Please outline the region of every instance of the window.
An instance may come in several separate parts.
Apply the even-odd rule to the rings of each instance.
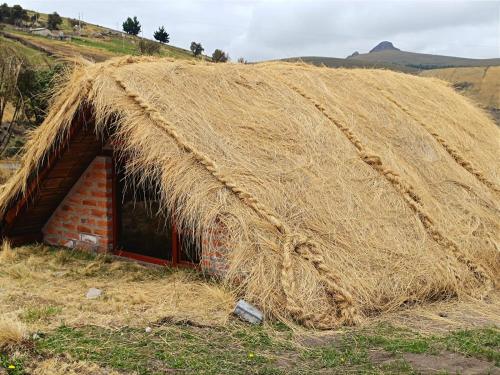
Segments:
[[[199,263],[199,252],[196,244],[188,233],[180,234],[171,219],[160,210],[160,204],[158,195],[152,186],[145,187],[135,182],[130,178],[125,182],[123,165],[117,163],[115,167],[115,203],[116,207],[115,228],[115,235],[116,251],[118,255],[122,255],[145,261],[162,264],[183,265],[190,265]]]

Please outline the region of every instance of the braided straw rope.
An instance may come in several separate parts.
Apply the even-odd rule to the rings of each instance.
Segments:
[[[474,176],[481,182],[496,193],[500,193],[500,188],[486,177],[483,172],[474,167],[471,162],[467,160],[461,155],[459,151],[454,148],[443,138],[439,134],[432,126],[418,118],[406,107],[399,103],[384,90],[375,86],[376,89],[390,102],[416,122],[422,126],[445,150],[457,163]]]
[[[286,299],[286,309],[295,320],[308,327],[320,329],[330,329],[342,324],[351,325],[356,323],[358,319],[352,296],[347,290],[339,285],[339,278],[328,268],[316,242],[304,235],[292,233],[290,229],[267,207],[258,200],[254,195],[238,185],[231,177],[221,173],[215,161],[200,151],[177,131],[159,112],[137,93],[128,87],[124,80],[113,73],[113,78],[131,100],[135,102],[149,116],[156,128],[166,133],[185,151],[191,155],[200,164],[219,182],[228,189],[242,202],[267,221],[272,224],[283,237],[281,242],[283,261],[281,283]],[[296,254],[304,259],[310,261],[317,271],[328,295],[332,302],[332,311],[321,314],[308,313],[307,308],[301,305],[294,297],[295,283],[293,275],[292,254]]]
[[[423,207],[421,199],[410,184],[404,181],[399,174],[383,165],[381,158],[369,151],[357,136],[352,131],[349,127],[340,122],[327,112],[327,109],[306,93],[297,87],[289,83],[284,81],[286,85],[298,94],[310,102],[332,123],[344,134],[357,150],[362,160],[369,165],[387,179],[403,197],[410,207],[417,215],[426,230],[433,240],[451,252],[459,262],[465,265],[473,274],[476,278],[486,286],[486,293],[493,289],[493,282],[487,272],[481,265],[475,264],[472,260],[465,256],[456,243],[444,236],[437,228],[433,220]],[[460,279],[456,270],[453,270],[457,279]]]

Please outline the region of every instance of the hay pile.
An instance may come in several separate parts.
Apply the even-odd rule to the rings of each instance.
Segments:
[[[141,175],[143,183],[156,185],[165,209],[173,213],[181,227],[200,237],[216,225],[225,226],[230,254],[230,269],[226,279],[237,291],[275,317],[299,321],[308,326],[323,328],[355,323],[360,317],[397,309],[401,306],[464,296],[481,298],[496,285],[500,273],[499,172],[500,132],[486,114],[439,81],[386,71],[332,69],[281,63],[250,65],[195,63],[144,58],[120,58],[99,65],[85,64],[75,69],[44,124],[34,132],[26,147],[23,167],[5,187],[0,197],[0,208],[4,210],[53,145],[63,143],[75,112],[85,104],[94,112],[97,135],[111,127],[129,161],[128,173]]]

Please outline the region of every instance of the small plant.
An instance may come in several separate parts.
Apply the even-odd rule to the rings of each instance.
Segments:
[[[212,61],[216,63],[223,63],[228,61],[229,59],[229,55],[225,52],[219,49],[217,49],[213,52],[212,57]]]
[[[141,54],[146,55],[152,55],[160,52],[160,44],[157,43],[149,40],[141,39],[139,43],[139,50]]]
[[[1,246],[0,257],[0,264],[4,264],[9,263],[16,259],[16,254],[12,249],[10,241],[6,239],[4,239]]]
[[[48,320],[52,317],[58,314],[62,311],[62,307],[52,306],[42,306],[40,307],[36,307],[30,308],[25,310],[21,317],[22,320],[28,323],[33,323],[42,320]]]
[[[2,317],[0,320],[0,349],[5,348],[11,348],[19,345],[23,343],[27,338],[27,330],[25,326],[19,320]]]
[[[190,49],[195,57],[201,55],[204,50],[204,49],[201,44],[193,41],[191,44]]]

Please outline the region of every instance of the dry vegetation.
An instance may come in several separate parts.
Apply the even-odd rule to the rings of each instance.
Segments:
[[[51,145],[63,141],[72,118],[82,103],[86,102],[95,110],[97,134],[105,129],[110,118],[117,119],[115,136],[129,157],[128,173],[139,173],[143,183],[156,185],[165,209],[175,211],[180,226],[200,237],[218,222],[227,227],[227,240],[231,249],[228,282],[237,291],[275,317],[287,321],[291,318],[315,327],[330,327],[412,305],[450,299],[485,298],[499,277],[499,139],[499,131],[487,115],[439,81],[385,71],[332,69],[280,63],[224,66],[151,59],[123,58],[100,65],[86,64],[76,69],[44,124],[32,134],[22,168],[3,190],[0,202],[3,208],[25,183],[29,175],[36,169]]]
[[[91,324],[106,327],[119,327],[123,326],[144,327],[153,322],[167,318],[173,321],[192,321],[202,325],[207,324],[221,325],[226,323],[234,304],[234,296],[229,292],[212,284],[205,282],[193,272],[173,272],[163,269],[149,269],[136,263],[124,261],[112,261],[106,257],[93,258],[82,253],[73,254],[65,250],[52,250],[43,246],[32,248],[19,248],[14,252],[6,245],[3,250],[0,254],[0,286],[5,292],[0,295],[0,315],[19,316],[26,322],[31,331],[53,328],[63,325],[78,325]],[[85,296],[90,287],[100,288],[104,291],[102,298],[87,300]]]
[[[489,67],[470,67],[452,68],[428,70],[421,73],[422,76],[439,78],[453,84],[458,90],[462,91],[481,105],[487,108],[495,108],[500,110],[500,66],[491,66]]]
[[[234,296],[222,286],[191,272],[144,266],[115,258],[98,256],[74,250],[56,249],[40,245],[12,249],[5,244],[0,254],[0,370],[5,369],[9,375],[32,374],[44,375],[75,374],[156,374],[180,371],[191,374],[314,374],[321,373],[412,374],[433,366],[437,357],[442,362],[438,368],[455,374],[457,368],[494,373],[496,364],[500,365],[500,334],[496,328],[500,323],[496,307],[500,296],[494,295],[480,303],[436,303],[425,308],[410,309],[368,321],[356,328],[322,332],[306,331],[295,326],[292,330],[280,323],[266,321],[265,326],[249,326],[229,315],[235,303]],[[84,296],[90,286],[102,288],[104,293],[100,298],[89,300]],[[148,326],[153,328],[149,334],[144,329]],[[454,360],[449,363],[452,352]]]

